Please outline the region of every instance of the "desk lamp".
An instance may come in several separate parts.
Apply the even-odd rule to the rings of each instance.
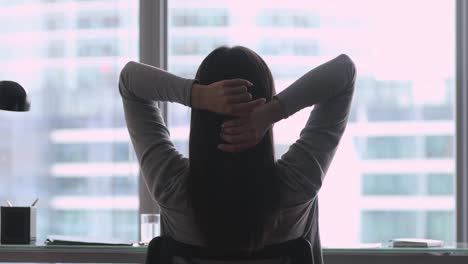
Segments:
[[[11,81],[0,81],[0,110],[14,111],[21,112],[30,111],[30,100],[27,92],[22,86],[15,82]]]
[[[31,237],[35,235],[35,209],[33,212],[31,208],[21,207],[0,207],[1,216],[0,225],[0,243],[7,244],[27,244],[31,242]],[[25,112],[30,110],[30,100],[27,92],[22,86],[15,82],[11,81],[0,81],[0,110],[14,111],[19,112]]]

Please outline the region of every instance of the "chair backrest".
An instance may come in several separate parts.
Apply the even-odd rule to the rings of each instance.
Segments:
[[[218,250],[210,250],[209,248],[190,245],[176,241],[170,237],[166,236],[156,237],[149,243],[146,258],[146,264],[162,264],[185,263],[204,263],[203,261],[207,261],[206,263],[216,263],[216,261],[223,263],[263,263],[313,264],[312,249],[310,243],[306,239],[300,238],[284,242],[284,243],[272,245],[258,251],[252,252],[233,250],[226,250],[222,252]]]

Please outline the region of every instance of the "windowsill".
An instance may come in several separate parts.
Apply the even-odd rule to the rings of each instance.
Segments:
[[[55,246],[33,245],[0,245],[0,262],[76,262],[115,263],[144,263],[147,246]],[[466,263],[468,256],[468,244],[457,244],[458,247],[426,248],[342,248],[323,248],[323,256],[326,263],[381,263],[394,257],[398,257],[398,263],[444,263],[448,260],[452,263]]]

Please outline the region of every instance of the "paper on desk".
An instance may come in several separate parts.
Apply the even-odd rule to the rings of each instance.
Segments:
[[[378,248],[382,248],[382,243],[338,243],[336,244],[324,245],[323,248],[334,248],[353,249],[361,249]]]
[[[47,245],[88,245],[103,246],[107,245],[120,246],[131,246],[134,244],[130,241],[126,241],[113,239],[105,239],[92,237],[74,236],[54,235],[50,235],[46,238],[45,243]]]

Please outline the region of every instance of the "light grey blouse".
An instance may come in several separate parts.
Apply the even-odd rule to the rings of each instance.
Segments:
[[[321,251],[318,227],[318,203],[316,197],[346,126],[353,94],[356,72],[353,61],[346,55],[341,55],[311,70],[276,96],[283,107],[285,114],[289,116],[306,107],[315,105],[308,120],[298,139],[281,158],[276,161],[276,169],[280,178],[281,197],[280,212],[275,229],[269,235],[268,241],[273,244],[300,237],[307,238],[313,245],[315,263],[321,263]],[[123,102],[127,126],[139,163],[142,174],[148,187],[161,209],[162,223],[162,233],[182,242],[197,245],[203,245],[190,208],[187,199],[186,185],[189,169],[188,159],[182,156],[175,148],[156,102],[161,101],[175,102],[191,107],[191,90],[194,80],[182,78],[155,67],[135,62],[128,62],[121,71],[119,87]]]

